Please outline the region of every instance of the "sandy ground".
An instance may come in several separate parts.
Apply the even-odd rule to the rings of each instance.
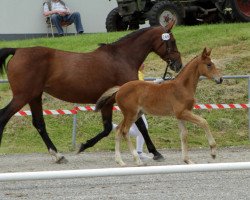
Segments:
[[[114,152],[99,152],[95,153],[85,152],[79,155],[74,153],[68,153],[64,155],[69,162],[65,164],[56,164],[53,157],[46,153],[22,154],[0,155],[0,173],[8,172],[35,171],[63,170],[80,169],[108,168],[113,167],[119,167],[114,160]],[[222,148],[217,150],[217,156],[215,160],[210,157],[210,149],[200,149],[190,150],[189,153],[190,158],[197,164],[208,163],[239,162],[250,161],[250,149],[246,148],[236,148],[233,147],[229,148]],[[165,150],[160,150],[165,159],[163,162],[157,162],[153,160],[146,161],[147,166],[164,165],[173,165],[184,164],[181,158],[181,150]],[[136,166],[129,152],[122,152],[122,156],[128,167],[132,167]]]
[[[220,200],[249,199],[250,193],[249,180],[250,182],[249,170],[241,170],[243,171],[218,172],[188,173],[163,174],[128,176],[104,177],[97,177],[69,179],[47,180],[25,181],[18,181],[0,182],[0,199],[6,200],[19,199],[87,199],[85,200],[108,199],[135,200],[139,199],[148,200],[157,199],[186,200],[202,200],[211,199]],[[10,172],[68,170],[81,169],[108,168],[114,168],[119,167],[114,160],[114,152],[99,152],[97,153],[85,153],[78,155],[71,153],[65,155],[69,162],[66,164],[55,164],[53,158],[48,154],[28,154],[0,155],[0,173]],[[244,148],[224,148],[218,150],[218,157],[214,160],[211,158],[209,149],[190,150],[190,158],[197,163],[205,163],[216,162],[220,163],[231,162],[245,162],[250,161],[250,149]],[[159,151],[164,155],[166,161],[160,162],[156,162],[152,160],[147,162],[147,166],[164,165],[175,165],[184,164],[181,159],[181,151],[169,150],[163,150]],[[122,153],[124,160],[130,167],[135,166],[131,157],[127,152]]]

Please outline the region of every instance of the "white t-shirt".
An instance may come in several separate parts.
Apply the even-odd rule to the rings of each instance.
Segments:
[[[63,5],[59,2],[53,2],[52,0],[51,5],[51,10],[66,11],[67,11],[67,7]],[[49,10],[49,8],[46,2],[44,5],[44,12],[48,12]]]

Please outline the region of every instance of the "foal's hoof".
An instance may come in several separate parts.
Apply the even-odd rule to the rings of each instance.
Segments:
[[[191,164],[196,164],[196,163],[189,159],[188,160],[184,160],[185,163],[190,165]]]
[[[57,164],[64,164],[68,163],[68,160],[63,156],[58,159],[56,161]]]
[[[160,154],[156,155],[154,155],[153,160],[158,161],[156,162],[161,162],[165,160],[165,158]]]
[[[147,166],[147,163],[143,162],[139,162],[141,163],[136,163],[136,164],[138,167]]]
[[[119,165],[121,166],[119,167],[126,167],[128,165],[122,161],[121,162],[117,161],[115,162]]]
[[[211,147],[211,156],[214,160],[216,157],[216,148],[215,147]]]

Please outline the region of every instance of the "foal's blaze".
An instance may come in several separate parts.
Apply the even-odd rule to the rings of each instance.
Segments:
[[[205,130],[209,145],[211,149],[211,155],[214,159],[216,155],[216,143],[210,131],[207,121],[201,117],[192,113],[193,106],[195,105],[195,100],[194,96],[199,79],[200,76],[204,76],[209,79],[213,79],[217,83],[222,83],[222,78],[219,72],[210,58],[211,50],[207,51],[206,47],[201,54],[190,61],[177,76],[174,80],[168,81],[161,84],[155,84],[142,81],[131,81],[119,87],[114,87],[105,92],[99,99],[96,104],[96,110],[100,110],[105,104],[115,97],[116,102],[120,109],[124,117],[122,121],[119,125],[116,132],[116,139],[115,154],[116,162],[123,166],[125,165],[121,157],[120,150],[120,143],[122,135],[127,140],[129,148],[138,166],[143,164],[130,141],[128,134],[128,131],[131,126],[141,115],[143,113],[161,116],[173,116],[177,118],[181,135],[182,155],[184,162],[189,164],[193,163],[188,156],[187,138],[188,132],[185,126],[185,121],[186,121],[196,124]]]

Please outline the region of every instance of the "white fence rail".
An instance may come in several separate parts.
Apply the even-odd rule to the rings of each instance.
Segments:
[[[250,170],[250,162],[240,162],[236,163],[219,163],[205,164],[183,165],[156,166],[142,167],[113,168],[91,169],[75,170],[53,171],[26,172],[4,173],[0,173],[0,182],[7,181],[17,181],[34,180],[57,179],[68,179],[77,178],[96,177],[119,176],[137,175],[160,174],[182,173],[201,172],[225,171],[244,170]]]

